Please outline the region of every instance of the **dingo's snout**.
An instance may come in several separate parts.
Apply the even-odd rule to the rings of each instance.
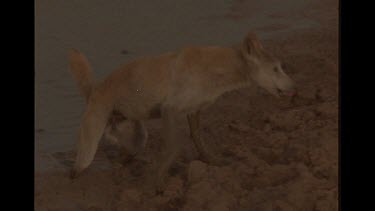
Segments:
[[[297,89],[295,84],[293,80],[288,77],[283,71],[282,73],[282,77],[276,77],[275,81],[276,89],[277,90],[279,95],[293,97],[297,95]]]
[[[298,93],[298,92],[295,86],[293,84],[293,86],[287,89],[282,90],[282,89],[277,88],[278,93],[281,95],[290,96],[288,97],[293,97],[297,95]]]

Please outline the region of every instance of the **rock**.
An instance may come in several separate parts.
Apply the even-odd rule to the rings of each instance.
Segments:
[[[332,194],[326,194],[326,195],[321,197],[321,199],[320,199],[315,203],[314,210],[318,211],[322,211],[337,210],[338,206],[338,200],[334,198],[334,195]]]
[[[241,132],[247,132],[251,129],[250,128],[249,126],[238,121],[235,121],[231,123],[230,122],[229,127],[230,129],[235,130]]]
[[[223,166],[225,167],[220,167],[216,169],[215,174],[215,178],[218,183],[223,183],[229,181],[233,177],[234,173],[233,171],[235,171],[229,166]]]
[[[333,100],[335,97],[335,93],[333,92],[334,90],[326,88],[317,88],[315,92],[314,97],[317,102],[323,102],[329,100]]]
[[[310,120],[314,118],[316,115],[315,116],[314,112],[310,111],[307,111],[303,113],[303,118],[306,122],[306,120]]]
[[[272,210],[279,211],[285,211],[294,210],[294,208],[289,205],[289,204],[285,202],[280,200],[276,200],[272,205]]]
[[[129,190],[124,190],[121,195],[120,197],[121,201],[126,201],[130,202],[139,203],[141,202],[141,197],[142,193],[139,190],[135,189],[127,189]]]
[[[218,203],[213,206],[212,206],[210,210],[215,211],[229,211],[231,210],[227,207],[226,203],[222,203],[220,202]]]
[[[207,209],[204,209],[197,205],[193,204],[187,204],[189,205],[185,205],[182,209],[181,207],[181,211],[190,211],[194,210],[195,211],[203,211]]]
[[[324,115],[325,116],[337,116],[338,114],[338,108],[337,104],[327,103],[323,103],[319,105],[318,105],[315,111],[316,113],[320,113]]]
[[[286,146],[288,142],[287,139],[288,141],[287,133],[285,132],[275,132],[269,135],[269,141],[271,145],[270,149],[271,148],[282,148]]]
[[[94,206],[92,206],[88,208],[87,211],[101,211],[104,209]]]
[[[199,207],[209,203],[209,201],[215,200],[220,196],[217,192],[215,187],[207,181],[205,180],[204,180],[192,185],[186,195],[187,201],[187,206],[195,206]]]
[[[188,173],[188,181],[192,184],[198,182],[204,178],[207,177],[207,164],[201,161],[195,160],[190,163]]]
[[[269,117],[272,124],[276,126],[276,128],[278,128],[289,131],[296,129],[298,125],[298,122],[296,118],[295,113],[291,112],[285,112],[287,113],[282,113],[274,115]]]
[[[272,127],[270,123],[266,123],[263,129],[263,131],[267,133],[271,131],[272,129]]]
[[[240,177],[246,178],[250,177],[255,173],[253,168],[249,166],[242,163],[241,163],[236,167],[235,172],[238,172],[236,173],[242,176]]]
[[[227,211],[231,210],[228,208],[233,207],[233,206],[239,202],[237,200],[231,192],[223,191],[218,191],[218,194],[219,196],[213,200],[211,200],[207,207],[208,207],[208,210],[217,211]]]
[[[168,183],[164,191],[164,196],[168,198],[174,198],[178,197],[182,194],[183,190],[183,181],[181,178],[177,177],[170,177]]]

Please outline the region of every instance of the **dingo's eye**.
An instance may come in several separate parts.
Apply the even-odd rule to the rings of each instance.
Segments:
[[[278,68],[276,67],[274,67],[273,70],[275,73],[278,72]]]

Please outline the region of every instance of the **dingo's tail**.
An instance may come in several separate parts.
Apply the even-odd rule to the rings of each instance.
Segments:
[[[74,78],[77,82],[82,95],[85,97],[86,101],[87,101],[91,93],[93,86],[94,80],[93,82],[93,77],[91,68],[89,63],[85,56],[79,51],[75,49],[70,49],[69,54],[69,66],[72,74]]]

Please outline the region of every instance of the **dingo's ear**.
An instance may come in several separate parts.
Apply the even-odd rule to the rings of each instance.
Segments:
[[[260,55],[263,48],[258,38],[255,33],[251,32],[249,32],[246,36],[243,43],[243,49],[245,54],[249,56],[253,56]]]

